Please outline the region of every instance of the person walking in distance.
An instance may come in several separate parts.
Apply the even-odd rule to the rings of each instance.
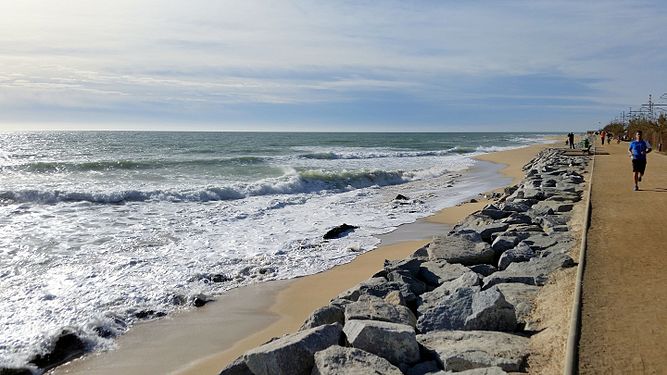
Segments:
[[[632,159],[634,186],[635,191],[639,191],[638,181],[640,183],[645,172],[646,164],[646,155],[652,151],[651,146],[648,141],[642,139],[642,131],[640,130],[635,133],[635,140],[631,142],[628,151],[629,154]]]
[[[574,143],[574,135],[571,131],[569,134],[568,132],[568,140],[570,148],[570,149],[574,149],[575,148]]]
[[[604,131],[603,130],[600,134],[601,138],[601,142],[603,146],[605,144],[605,140],[606,132]]]

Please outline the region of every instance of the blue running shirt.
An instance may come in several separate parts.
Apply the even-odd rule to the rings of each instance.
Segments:
[[[632,159],[642,160],[646,160],[646,151],[651,148],[650,144],[645,140],[637,141],[635,140],[630,143],[629,150],[632,154]]]

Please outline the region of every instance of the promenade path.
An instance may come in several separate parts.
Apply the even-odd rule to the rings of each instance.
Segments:
[[[654,153],[649,154],[646,174],[638,192],[634,192],[631,171],[631,162],[627,154],[628,143],[597,146],[600,154],[596,156],[591,199],[592,205],[591,224],[588,235],[588,245],[583,287],[582,326],[579,351],[579,374],[667,374],[667,156]]]

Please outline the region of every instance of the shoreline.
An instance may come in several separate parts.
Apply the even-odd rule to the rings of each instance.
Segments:
[[[244,352],[277,336],[296,331],[313,310],[327,304],[334,296],[364,280],[382,268],[384,259],[402,259],[431,240],[427,239],[396,242],[389,245],[383,245],[357,257],[351,262],[316,274],[283,281],[274,281],[235,289],[234,298],[227,298],[231,291],[219,296],[217,301],[197,310],[185,312],[166,319],[137,325],[122,337],[118,349],[104,353],[93,353],[52,370],[51,374],[93,373],[98,374],[114,373],[120,370],[127,374],[144,373],[147,369],[123,368],[118,364],[141,364],[147,355],[124,349],[124,342],[134,341],[143,346],[150,346],[160,338],[160,331],[178,330],[179,324],[168,324],[179,320],[181,329],[193,334],[183,338],[183,344],[191,344],[199,339],[192,331],[198,323],[202,331],[213,331],[223,336],[216,344],[214,354],[204,354],[195,361],[180,361],[181,367],[163,371],[175,374],[215,374]],[[523,178],[522,167],[541,150],[552,145],[540,144],[516,149],[494,152],[475,157],[475,159],[506,165],[500,171],[501,175],[512,178],[511,186]],[[488,198],[447,208],[421,220],[427,223],[452,225],[489,203]],[[206,317],[231,314],[239,310],[238,305],[248,307],[243,316],[243,330],[230,319],[218,319],[215,324],[233,324],[222,330]],[[173,357],[173,353],[183,348],[166,346],[166,352],[161,352],[159,356]],[[253,300],[252,292],[243,292],[253,288],[265,292],[253,295],[255,300],[259,298],[261,303],[248,306],[248,302]],[[210,349],[209,344],[198,342],[196,346]],[[150,366],[153,372],[160,370]]]

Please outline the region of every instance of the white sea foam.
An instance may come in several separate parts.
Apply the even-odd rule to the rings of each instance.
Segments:
[[[136,313],[166,313],[186,307],[198,296],[211,296],[233,287],[270,279],[284,279],[317,272],[348,261],[378,245],[375,236],[504,183],[489,165],[473,160],[467,156],[496,149],[472,147],[465,156],[447,148],[442,154],[406,155],[380,148],[367,152],[374,157],[311,159],[292,154],[266,157],[283,175],[253,180],[209,184],[210,175],[154,176],[142,171],[142,180],[136,179],[136,169],[125,168],[113,175],[76,171],[75,180],[40,172],[39,180],[19,169],[0,194],[0,217],[3,227],[0,246],[0,365],[23,365],[33,354],[46,352],[54,337],[65,327],[77,333],[93,350],[114,347],[113,336],[125,332],[138,318]],[[357,230],[338,240],[324,241],[321,237],[328,229],[343,223],[359,226]],[[347,153],[364,151],[350,148],[313,147],[305,153]],[[399,193],[416,199],[410,205],[393,204],[392,199]]]

